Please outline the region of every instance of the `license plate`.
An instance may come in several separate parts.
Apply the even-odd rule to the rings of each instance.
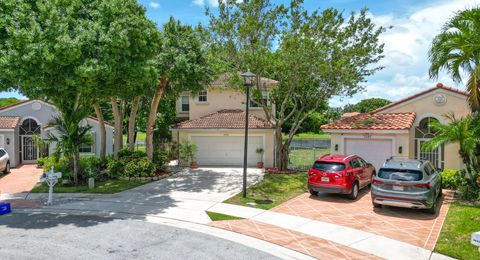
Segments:
[[[321,177],[321,181],[324,182],[329,182],[329,177]]]
[[[393,190],[396,191],[404,191],[404,187],[402,186],[393,186]]]

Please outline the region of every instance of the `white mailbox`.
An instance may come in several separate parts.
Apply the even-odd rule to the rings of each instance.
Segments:
[[[50,171],[43,174],[41,178],[40,177],[40,182],[45,182],[47,183],[49,187],[49,191],[48,200],[46,204],[49,205],[51,205],[52,204],[53,188],[58,181],[62,176],[62,173],[60,172],[54,172],[53,166],[52,166]]]
[[[480,231],[478,232],[476,232],[472,234],[471,239],[471,244],[476,246],[480,247]]]

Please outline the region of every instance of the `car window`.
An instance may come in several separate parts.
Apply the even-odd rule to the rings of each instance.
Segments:
[[[367,166],[368,163],[363,159],[359,157],[357,158],[360,163],[360,164],[362,167]]]
[[[379,174],[378,172],[378,177],[385,179],[391,180],[408,181],[418,181],[422,179],[423,175],[421,171],[416,170],[396,169],[380,169]]]
[[[326,172],[336,172],[343,171],[345,168],[345,164],[336,162],[324,162],[318,161],[313,164],[313,169]]]
[[[352,168],[356,168],[361,167],[361,165],[357,158],[355,158],[351,160],[350,163]]]
[[[4,156],[6,152],[2,149],[0,149],[0,157]]]

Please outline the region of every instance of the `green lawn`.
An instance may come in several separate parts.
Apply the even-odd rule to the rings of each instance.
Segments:
[[[232,220],[234,220],[243,219],[243,218],[227,215],[219,213],[212,212],[206,211],[207,215],[212,219],[212,221]]]
[[[139,132],[138,131],[136,140],[139,141],[145,141],[146,137],[146,133]],[[128,136],[127,135],[123,135],[123,140],[126,142],[128,138]]]
[[[451,205],[435,249],[437,252],[459,259],[480,259],[480,254],[477,247],[470,244],[471,234],[480,230],[480,205],[474,205],[460,202],[456,202]]]
[[[310,149],[294,149],[290,150],[289,159],[290,157],[290,163],[300,168],[305,169],[310,167],[316,159],[325,154],[330,153],[330,149],[329,148],[325,149],[315,149],[315,150],[308,148]]]
[[[240,193],[224,202],[244,206],[251,206],[246,204],[248,202],[254,202],[257,200],[263,200],[268,199],[273,200],[273,204],[260,204],[251,207],[254,207],[268,210],[303,193],[307,192],[307,173],[299,173],[297,174],[267,174],[264,179],[252,187],[248,188],[247,193],[247,198],[243,198],[241,193]]]
[[[88,189],[88,186],[84,185],[72,186],[54,186],[54,193],[97,193],[110,194],[119,192],[133,188],[151,182],[144,180],[107,180],[109,181],[95,182],[95,189]],[[32,189],[31,193],[44,193],[48,192],[48,185],[45,183],[37,183],[37,185]]]
[[[294,136],[294,139],[330,139],[330,134],[326,133],[299,133]],[[282,134],[283,136],[283,138],[287,138],[287,136],[286,134]]]

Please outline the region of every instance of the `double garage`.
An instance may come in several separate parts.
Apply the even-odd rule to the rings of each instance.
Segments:
[[[244,155],[244,135],[195,135],[193,134],[189,136],[191,140],[197,147],[196,160],[200,165],[223,166],[239,166],[243,165]],[[248,151],[247,160],[249,166],[255,166],[258,161],[264,161],[264,154],[257,154],[256,149],[265,149],[265,135],[250,135],[248,139]]]

